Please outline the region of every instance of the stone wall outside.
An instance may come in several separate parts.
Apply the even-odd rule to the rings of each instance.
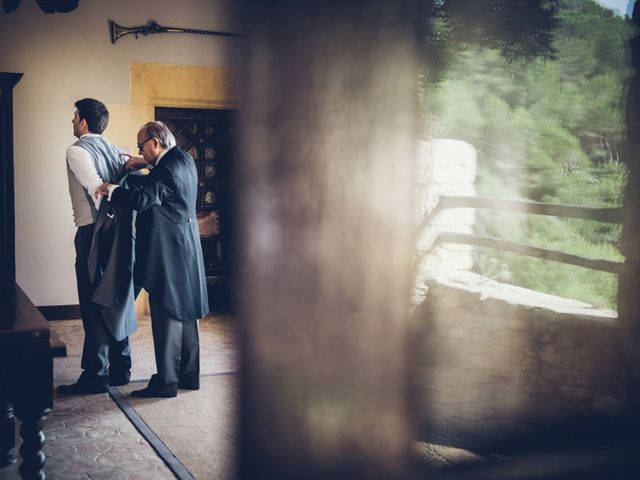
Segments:
[[[413,312],[419,329],[418,341],[420,401],[431,418],[465,421],[470,424],[501,418],[513,422],[590,412],[613,413],[625,406],[625,368],[619,342],[619,327],[615,312],[598,310],[586,304],[499,283],[469,272],[460,272],[447,278],[429,280],[427,300]]]

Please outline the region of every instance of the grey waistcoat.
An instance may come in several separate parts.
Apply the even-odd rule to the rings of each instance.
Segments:
[[[103,181],[109,183],[117,184],[125,174],[124,165],[125,160],[121,158],[119,149],[103,137],[98,135],[90,135],[78,139],[73,145],[82,147],[89,153],[98,174]],[[69,183],[69,189],[73,211],[74,221],[77,227],[88,225],[95,222],[97,214],[94,204],[88,193],[77,179],[67,164],[67,171]]]

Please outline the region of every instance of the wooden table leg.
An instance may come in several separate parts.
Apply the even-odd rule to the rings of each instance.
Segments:
[[[43,470],[45,460],[45,456],[42,450],[44,439],[44,435],[42,431],[44,421],[51,409],[31,410],[23,411],[16,405],[16,416],[21,422],[20,433],[22,440],[20,451],[22,462],[19,468],[20,475],[23,480],[45,480],[45,474]]]
[[[15,419],[12,404],[2,401],[0,404],[0,468],[10,465],[14,460],[15,438]]]

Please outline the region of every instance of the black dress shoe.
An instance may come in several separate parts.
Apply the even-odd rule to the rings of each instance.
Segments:
[[[199,390],[200,384],[199,373],[195,373],[181,373],[179,376],[178,388],[182,389],[193,390]]]
[[[132,391],[130,395],[134,397],[149,398],[157,397],[168,398],[177,397],[177,389],[173,390],[159,390],[147,387],[139,390]]]
[[[128,372],[124,374],[118,374],[110,375],[109,380],[109,385],[112,386],[123,386],[128,384],[130,380],[130,373]]]
[[[107,392],[107,386],[102,384],[97,384],[80,381],[72,384],[66,385],[61,385],[57,387],[56,392],[65,395],[83,395],[98,394]]]
[[[199,382],[186,382],[182,383],[183,382],[179,383],[178,388],[182,389],[191,390],[199,390],[200,388]]]

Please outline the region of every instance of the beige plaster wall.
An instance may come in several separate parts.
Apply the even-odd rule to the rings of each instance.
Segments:
[[[61,305],[77,303],[74,269],[73,238],[75,234],[65,168],[65,150],[74,140],[71,127],[75,99],[94,96],[105,102],[112,110],[112,122],[106,133],[118,146],[134,151],[135,137],[138,126],[153,118],[153,106],[211,106],[228,99],[213,98],[216,92],[227,92],[230,73],[234,68],[235,50],[238,40],[233,38],[184,34],[160,34],[140,37],[126,36],[111,44],[108,31],[108,18],[124,26],[142,25],[152,18],[161,25],[210,30],[238,31],[231,10],[232,0],[186,0],[181,2],[141,0],[110,0],[109,2],[83,1],[73,13],[48,15],[40,11],[35,2],[22,2],[17,11],[10,14],[0,13],[0,71],[21,72],[25,75],[14,91],[17,280],[36,305]]]
[[[220,108],[236,108],[237,104],[233,86],[232,72],[230,68],[218,67],[207,67],[153,63],[131,63],[129,72],[131,96],[127,104],[108,104],[111,117],[110,124],[105,133],[111,140],[131,153],[136,153],[136,134],[140,126],[154,118],[155,107]]]

